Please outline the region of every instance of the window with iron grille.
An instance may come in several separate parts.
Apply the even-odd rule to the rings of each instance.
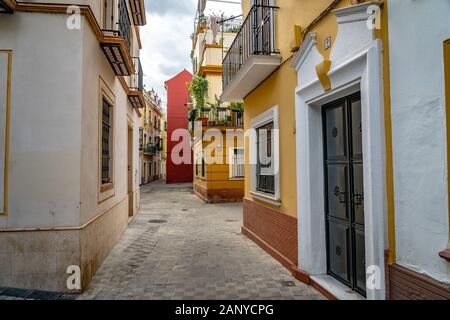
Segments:
[[[234,179],[244,178],[245,172],[244,152],[244,148],[234,148],[231,155],[230,168],[230,176],[233,180]]]
[[[206,165],[205,160],[203,155],[202,157],[201,173],[202,178],[203,177],[205,177],[206,173]]]
[[[270,170],[273,161],[272,157],[273,135],[274,123],[270,122],[256,129],[257,141],[257,154],[256,177],[257,182],[256,189],[257,191],[274,195],[275,193],[275,174],[266,174],[273,170]]]
[[[140,150],[142,150],[144,145],[144,136],[143,129],[139,129],[139,142]]]
[[[111,171],[112,163],[112,105],[105,99],[103,99],[102,112],[102,173],[101,180],[102,184],[107,184],[112,182],[112,169]]]

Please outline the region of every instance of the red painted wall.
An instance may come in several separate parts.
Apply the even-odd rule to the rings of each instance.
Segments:
[[[177,165],[172,162],[173,147],[179,143],[171,141],[172,133],[177,129],[184,129],[188,130],[188,111],[186,104],[189,98],[189,93],[186,84],[192,81],[192,74],[186,70],[184,70],[166,82],[165,83],[167,94],[167,159],[166,168],[167,172],[166,177],[166,183],[182,183],[193,182],[192,150],[190,150],[190,160],[191,164],[185,164]]]

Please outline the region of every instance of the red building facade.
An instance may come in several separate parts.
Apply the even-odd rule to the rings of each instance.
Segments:
[[[165,85],[167,93],[167,144],[166,183],[187,183],[193,181],[192,149],[189,149],[189,163],[178,164],[176,159],[184,155],[175,147],[182,141],[172,141],[173,132],[179,129],[186,129],[186,138],[190,138],[188,131],[188,111],[186,104],[189,99],[189,92],[186,84],[192,81],[192,74],[186,70],[184,70],[164,83]]]

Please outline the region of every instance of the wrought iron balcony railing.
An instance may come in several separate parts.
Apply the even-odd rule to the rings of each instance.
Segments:
[[[157,151],[157,147],[156,147],[152,145],[147,145],[144,149],[144,153],[148,154],[149,155],[155,155]]]
[[[123,37],[125,41],[127,49],[130,51],[131,45],[131,20],[130,22],[127,6],[125,0],[119,0],[118,7],[118,19],[117,26],[112,29],[103,29],[103,34]]]
[[[218,127],[239,128],[243,128],[244,122],[243,111],[234,110],[229,108],[224,108],[222,107],[220,108],[203,110],[203,111],[192,110],[190,116],[190,129],[191,133],[195,126],[195,121],[201,121],[203,127]]]
[[[145,107],[144,88],[143,81],[143,70],[141,64],[140,57],[133,57],[133,63],[135,72],[131,75],[130,80],[129,88],[128,97],[133,107],[137,109]],[[145,125],[145,120],[144,123]]]
[[[270,55],[279,53],[275,46],[274,18],[277,7],[269,5],[269,0],[260,0],[258,4],[253,6],[250,10],[241,28],[223,61],[223,85],[225,89],[233,80],[235,76],[246,63],[250,56],[255,55]]]
[[[15,5],[15,3],[11,1],[0,0],[0,13],[11,13],[13,12],[13,8]]]
[[[144,87],[143,82],[143,70],[141,62],[139,57],[133,57],[133,65],[134,63],[135,72],[131,77],[131,82],[130,89],[136,91],[143,92]]]
[[[112,29],[103,29],[102,31],[105,39],[102,41],[101,45],[116,75],[127,76],[132,73],[132,68],[130,59],[131,37],[131,23],[128,12],[127,5],[125,0],[119,0],[118,7],[118,19],[117,26]],[[120,40],[115,37],[124,39],[125,46],[121,45]]]

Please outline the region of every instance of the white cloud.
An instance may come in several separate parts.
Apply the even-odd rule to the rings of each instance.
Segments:
[[[147,91],[153,87],[165,103],[166,101],[166,94],[163,83],[184,69],[186,69],[192,72],[192,66],[190,58],[190,54],[192,47],[192,43],[190,36],[194,30],[194,21],[197,5],[197,0],[146,0],[147,16],[147,25],[141,28],[141,39],[143,47],[141,54],[141,59],[144,71],[144,83]],[[214,12],[218,13],[224,11],[227,15],[234,14],[240,14],[240,5],[217,3],[209,3],[205,12],[207,14]],[[238,2],[240,0],[232,0]]]

